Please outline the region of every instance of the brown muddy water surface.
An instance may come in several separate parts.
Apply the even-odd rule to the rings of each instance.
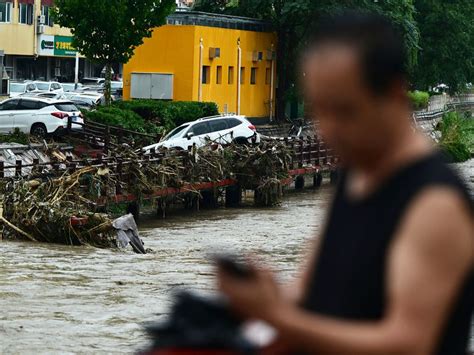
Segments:
[[[251,252],[276,261],[275,267],[286,278],[294,274],[310,238],[318,231],[330,193],[330,188],[326,187],[321,190],[287,194],[282,207],[265,209],[247,208],[206,210],[191,214],[185,213],[174,215],[165,220],[146,218],[140,223],[140,231],[146,247],[153,249],[153,253],[145,255],[83,247],[74,247],[6,241],[0,242],[0,354],[54,353],[132,353],[147,342],[142,333],[142,322],[158,319],[168,310],[173,291],[183,287],[209,293],[214,289],[213,269],[208,259],[209,254],[219,250]]]

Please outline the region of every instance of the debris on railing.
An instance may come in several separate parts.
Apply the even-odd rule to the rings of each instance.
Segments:
[[[136,151],[125,145],[115,149],[108,156],[91,159],[71,160],[64,156],[60,156],[43,163],[37,161],[33,164],[2,167],[1,173],[9,178],[0,179],[0,192],[2,199],[3,214],[0,219],[3,224],[3,237],[11,239],[27,239],[34,241],[76,245],[90,245],[102,248],[113,248],[131,243],[136,252],[145,252],[133,225],[126,219],[113,222],[112,215],[97,212],[118,200],[118,196],[132,196],[137,203],[144,199],[161,199],[163,195],[175,198],[178,193],[199,200],[205,184],[232,181],[241,189],[255,189],[255,201],[257,205],[270,206],[278,204],[282,196],[282,181],[289,178],[291,169],[309,167],[330,166],[334,159],[323,143],[315,139],[308,138],[291,141],[265,141],[258,145],[241,145],[233,144],[226,146],[210,144],[200,148],[194,147],[188,151],[166,150],[151,152]],[[126,222],[122,232],[115,230],[119,222]],[[50,155],[61,154],[51,150]],[[5,173],[12,169],[16,174]]]

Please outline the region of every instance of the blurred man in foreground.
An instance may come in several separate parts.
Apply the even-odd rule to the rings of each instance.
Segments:
[[[413,130],[410,111],[403,39],[385,18],[368,14],[345,14],[331,19],[323,24],[308,49],[304,62],[306,102],[319,121],[322,136],[336,151],[343,163],[343,172],[322,236],[316,240],[312,256],[305,267],[299,286],[292,287],[293,296],[281,291],[269,272],[253,265],[253,276],[244,278],[234,276],[223,269],[219,269],[219,285],[237,312],[250,319],[261,319],[277,329],[283,350],[274,348],[272,352],[297,353],[374,354],[462,354],[466,352],[474,297],[473,288],[474,243],[472,202],[465,187],[428,140]]]

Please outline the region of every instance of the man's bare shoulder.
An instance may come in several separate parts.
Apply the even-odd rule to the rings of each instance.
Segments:
[[[420,248],[420,250],[438,257],[447,256],[461,260],[474,260],[474,226],[472,212],[468,202],[461,192],[451,187],[439,186],[433,186],[423,190],[413,201],[407,210],[406,214],[402,220],[398,236],[399,242],[409,243],[411,246]]]

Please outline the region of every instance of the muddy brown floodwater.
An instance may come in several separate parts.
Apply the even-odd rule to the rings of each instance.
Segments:
[[[139,227],[147,248],[152,248],[155,253],[144,255],[81,247],[71,247],[21,242],[0,242],[0,353],[130,353],[148,342],[142,334],[142,322],[158,319],[168,309],[173,291],[183,287],[210,293],[214,287],[213,270],[208,260],[208,255],[218,250],[254,252],[277,262],[275,266],[287,278],[294,273],[309,238],[318,231],[324,210],[330,195],[330,188],[325,187],[321,190],[287,194],[282,207],[265,209],[248,208],[207,210],[192,214],[186,213],[174,215],[165,220],[145,219]]]
[[[168,309],[173,291],[184,287],[207,293],[214,289],[213,270],[208,261],[208,254],[223,249],[235,252],[253,252],[273,261],[275,269],[281,272],[283,278],[289,278],[295,274],[299,262],[307,249],[309,239],[318,232],[330,197],[330,188],[324,186],[321,190],[287,194],[282,207],[266,209],[245,208],[237,209],[220,209],[174,215],[166,220],[148,218],[141,222],[140,229],[147,248],[153,248],[154,253],[143,256],[130,253],[81,247],[69,247],[21,242],[0,241],[0,354],[131,353],[147,343],[142,332],[142,322],[159,319]],[[474,175],[473,160],[461,167],[471,182]]]

